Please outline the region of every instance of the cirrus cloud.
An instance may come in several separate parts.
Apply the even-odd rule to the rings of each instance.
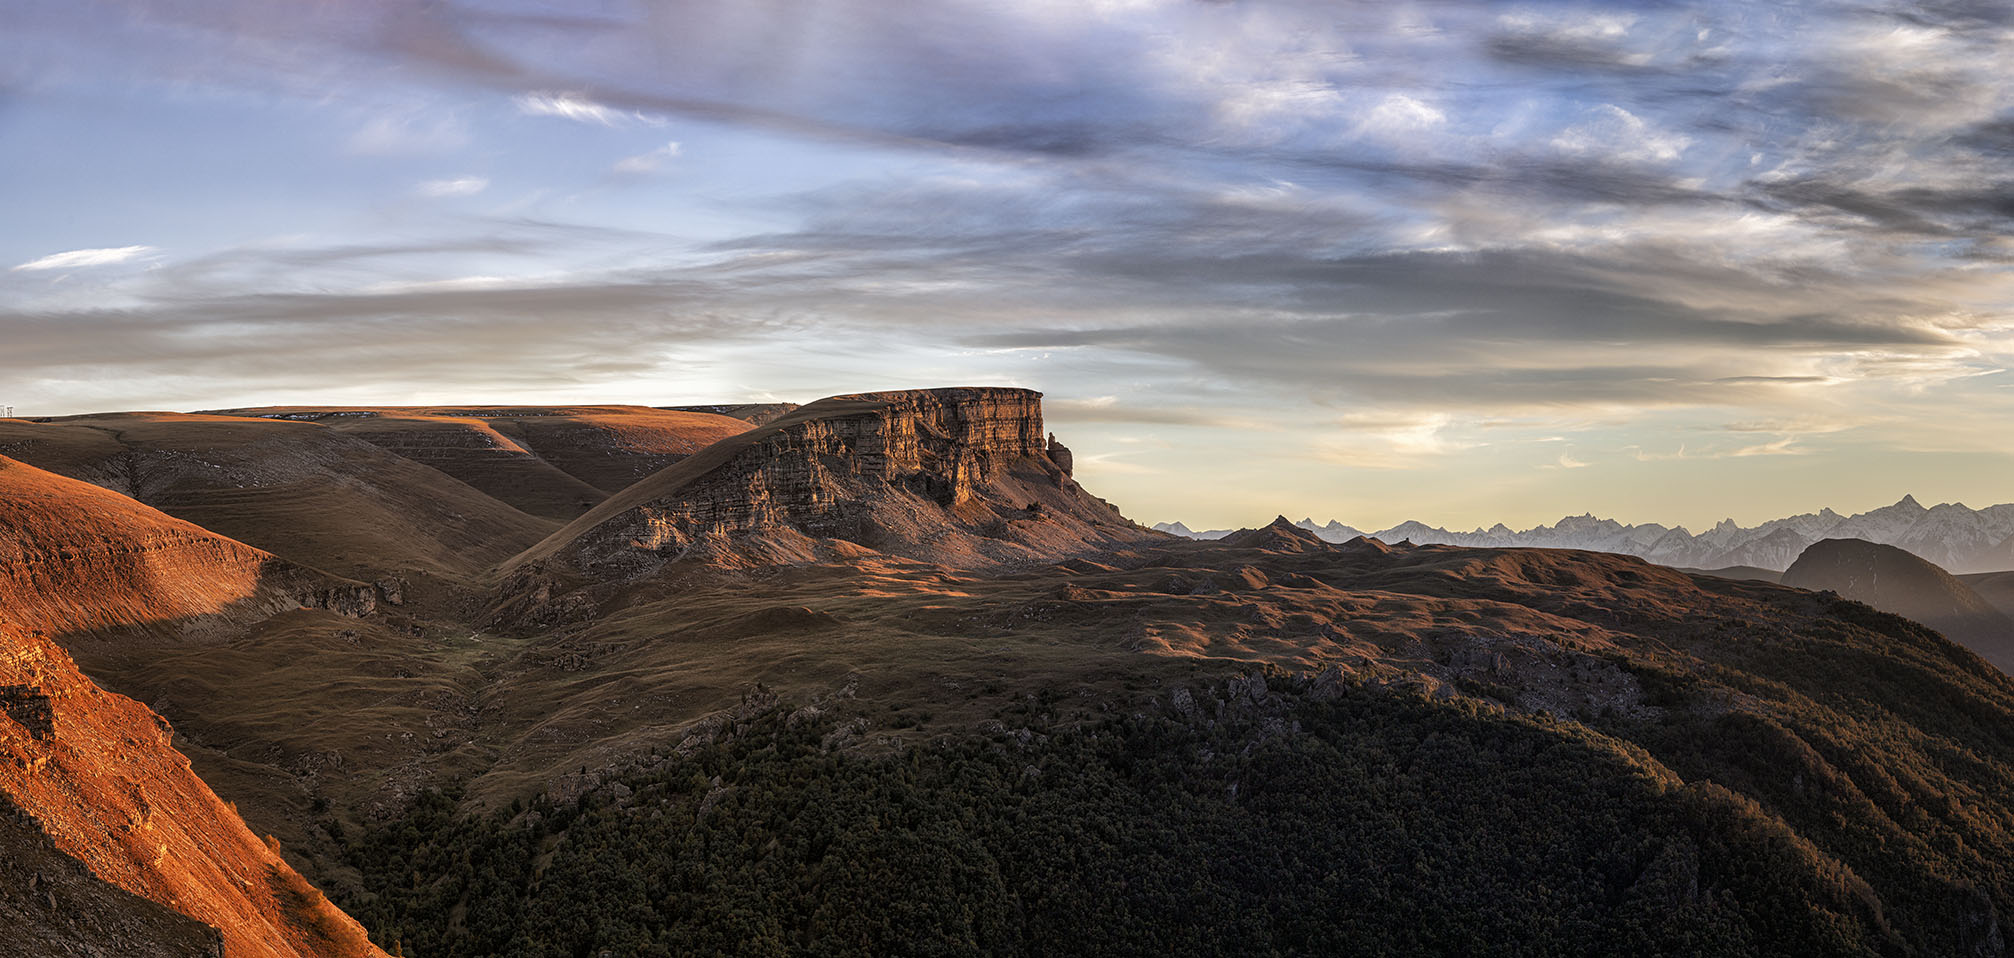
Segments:
[[[40,271],[108,265],[125,262],[155,251],[156,247],[145,245],[134,245],[124,247],[79,249],[47,255],[12,267],[12,271]]]

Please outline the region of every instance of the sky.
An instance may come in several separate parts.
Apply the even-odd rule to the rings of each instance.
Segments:
[[[0,18],[0,400],[23,415],[291,404],[802,402],[844,392],[968,383],[1041,389],[1050,426],[1076,451],[1079,480],[1138,519],[1223,528],[1303,515],[1377,529],[1411,517],[1446,527],[1526,526],[1581,512],[1692,527],[1917,499],[1988,506],[2014,497],[2014,7],[1990,0],[1626,3],[781,0],[531,3],[9,0]]]

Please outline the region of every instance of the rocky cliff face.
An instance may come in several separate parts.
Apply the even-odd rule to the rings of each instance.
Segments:
[[[1078,487],[1069,474],[1070,453],[1043,430],[1040,393],[1020,388],[969,387],[840,396],[810,404],[759,428],[726,439],[626,490],[513,562],[513,570],[543,570],[554,565],[601,579],[635,577],[676,559],[733,557],[743,562],[806,561],[838,549],[864,549],[958,566],[990,566],[1055,557],[1105,544],[1154,537]]]
[[[50,954],[90,953],[69,946],[111,941],[123,948],[106,954],[215,954],[211,933],[127,902],[106,915],[67,913],[121,900],[96,884],[100,881],[215,929],[232,958],[294,958],[383,955],[367,943],[359,926],[320,896],[201,781],[171,744],[172,728],[143,705],[104,691],[80,673],[68,655],[46,640],[0,628],[0,805],[17,811],[12,829],[0,829],[0,840],[43,855],[45,843],[89,873],[55,861],[0,891],[0,914],[20,913],[29,929],[85,936]]]
[[[1039,394],[1009,389],[961,389],[837,398],[779,423],[733,451],[728,459],[631,512],[625,528],[628,546],[656,551],[686,545],[699,536],[788,523],[814,535],[851,533],[845,493],[850,479],[903,485],[948,508],[970,502],[1012,462],[1040,463],[1045,455]]]

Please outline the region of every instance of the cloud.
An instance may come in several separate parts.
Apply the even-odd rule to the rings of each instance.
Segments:
[[[1084,423],[1095,422],[1209,427],[1213,428],[1262,429],[1270,428],[1267,424],[1254,419],[1230,415],[1223,411],[1189,406],[1147,405],[1121,401],[1118,397],[1109,395],[1084,399],[1049,397],[1044,400],[1045,413],[1056,420]]]
[[[164,382],[180,383],[181,406],[217,394],[280,390],[297,394],[375,386],[408,391],[416,384],[492,389],[556,388],[587,383],[626,383],[669,374],[692,375],[706,351],[751,339],[783,336],[784,321],[725,316],[674,285],[610,279],[559,278],[545,283],[487,276],[479,281],[428,283],[402,289],[158,298],[123,308],[0,310],[0,324],[9,330],[9,349],[0,355],[0,379],[18,382],[98,381],[159,389]],[[548,321],[553,314],[569,317],[565,324]]]
[[[1561,132],[1550,142],[1554,148],[1573,155],[1603,157],[1627,163],[1663,163],[1677,159],[1692,141],[1691,137],[1656,129],[1642,118],[1614,104],[1604,104],[1590,111],[1587,121]]]
[[[1735,458],[1759,456],[1792,455],[1802,455],[1806,451],[1797,445],[1798,439],[1794,437],[1787,437],[1770,442],[1741,447],[1728,455]]]
[[[550,116],[586,123],[612,127],[628,123],[660,124],[663,120],[638,112],[617,110],[574,93],[550,92],[536,92],[515,96],[514,102],[521,113],[532,116]]]
[[[1434,460],[1484,445],[1480,442],[1458,437],[1459,427],[1451,414],[1443,412],[1394,410],[1387,412],[1349,413],[1329,424],[1330,433],[1316,440],[1313,450],[1314,458],[1360,468],[1400,470],[1422,468]]]
[[[411,108],[384,111],[371,116],[345,141],[348,152],[362,155],[394,155],[446,153],[465,147],[469,141],[469,132],[465,123],[455,114]]]
[[[665,164],[681,155],[682,149],[678,142],[674,141],[662,147],[643,153],[623,158],[613,165],[612,171],[619,174],[642,175],[656,172]]]
[[[1685,444],[1680,444],[1674,452],[1666,453],[1649,452],[1640,446],[1628,446],[1638,462],[1654,462],[1678,460],[1717,460],[1766,456],[1794,456],[1807,454],[1810,450],[1801,444],[1801,437],[1787,436],[1771,441],[1728,449],[1724,448],[1701,450],[1692,450]]]
[[[1221,410],[1330,422],[1336,408],[1380,409],[1388,429],[1334,427],[1331,438],[1394,462],[1447,461],[1477,436],[1460,424],[1507,417],[1553,435],[1578,422],[1644,432],[1611,443],[1706,456],[1824,448],[1826,433],[1788,429],[1717,444],[1697,437],[1722,422],[1867,421],[1850,441],[1884,442],[1919,412],[1978,408],[2014,352],[2010,155],[2014,155],[2014,42],[2005,13],[1984,2],[1638,5],[1597,9],[1463,4],[1193,3],[891,5],[873,0],[831,0],[811,19],[791,4],[666,0],[588,17],[486,12],[455,4],[346,7],[284,17],[248,0],[204,0],[157,11],[187,44],[150,44],[145,69],[215,78],[209,61],[239,60],[230,77],[263,92],[275,73],[331,102],[401,103],[354,122],[353,151],[460,149],[470,134],[447,102],[473,88],[523,114],[630,132],[674,117],[700,120],[683,139],[792,157],[768,196],[692,162],[695,193],[720,197],[700,237],[480,221],[479,234],[402,244],[368,236],[311,248],[200,255],[107,294],[149,320],[180,324],[197,304],[250,323],[265,308],[309,331],[368,336],[387,316],[437,330],[480,316],[530,339],[536,314],[562,306],[664,349],[651,323],[749,323],[750,333],[854,344],[841,356],[782,339],[763,344],[803,368],[1029,376],[1038,355],[1057,416],[1233,429]],[[581,172],[583,191],[672,166],[670,144]],[[516,123],[489,135],[546,137],[538,123]],[[581,262],[644,265],[567,274]],[[444,218],[465,204],[419,204]]]
[[[1364,131],[1387,137],[1402,137],[1444,126],[1448,118],[1444,111],[1406,94],[1392,93],[1387,95],[1365,117],[1362,127]]]
[[[424,181],[418,185],[417,190],[420,194],[431,197],[449,197],[468,196],[483,192],[490,184],[489,179],[479,176],[468,176],[456,178]]]
[[[12,267],[12,271],[38,271],[86,267],[121,263],[154,251],[155,247],[144,245],[135,245],[126,247],[81,249],[47,255]]]
[[[1485,40],[1485,49],[1493,56],[1511,63],[1569,71],[1641,70],[1651,65],[1653,53],[1632,47],[1632,31],[1640,16],[1624,13],[1593,14],[1577,11],[1553,19],[1529,12],[1507,13],[1498,19],[1495,31]]]

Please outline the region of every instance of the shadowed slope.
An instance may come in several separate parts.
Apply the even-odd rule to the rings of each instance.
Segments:
[[[1694,574],[1715,576],[1720,578],[1777,583],[1781,581],[1782,572],[1754,566],[1733,566],[1708,569],[1677,567],[1680,571]]]
[[[2014,619],[2014,571],[2004,572],[1976,573],[1957,577],[1983,599],[2009,617]]]
[[[172,728],[134,700],[103,691],[80,673],[67,655],[46,640],[0,627],[0,785],[0,792],[36,821],[58,849],[84,864],[98,878],[221,930],[230,958],[322,958],[379,955],[353,921],[327,902],[212,793],[171,746]],[[150,954],[151,946],[130,953]]]
[[[4,930],[8,954],[26,958],[123,958],[141,954],[165,958],[219,958],[223,940],[214,928],[99,879],[80,862],[58,849],[39,824],[0,793],[0,889],[0,930]]]
[[[878,555],[745,569],[689,568],[594,619],[524,640],[523,651],[494,674],[495,763],[466,793],[499,814],[487,823],[450,827],[437,801],[415,826],[430,836],[427,860],[553,861],[540,886],[468,881],[447,899],[524,922],[564,948],[616,950],[672,927],[705,940],[710,915],[748,914],[818,938],[822,914],[860,915],[861,933],[897,952],[939,927],[874,908],[879,888],[931,915],[999,913],[999,933],[1055,941],[1034,914],[1056,882],[1095,873],[1069,901],[1077,939],[1143,941],[1190,914],[1181,904],[1243,893],[1320,934],[1333,921],[1361,936],[1455,934],[1411,953],[1496,953],[1474,937],[1480,924],[1547,941],[1567,909],[1594,927],[1649,915],[1676,925],[1639,954],[1988,954],[2014,890],[1999,863],[2014,853],[2007,783],[2014,780],[2014,682],[1965,649],[1900,618],[1819,593],[1679,572],[1626,556],[1572,551],[1314,543],[1261,529],[1226,544],[1152,540],[997,575]],[[510,953],[511,927],[417,932],[438,888],[407,894],[411,865],[393,824],[368,882],[383,895],[372,922],[466,944],[457,954]],[[684,888],[683,910],[629,909],[641,939],[536,916],[568,913],[621,887],[642,903],[659,888]],[[1323,726],[1354,749],[1380,727],[1398,731],[1364,772],[1296,786]],[[1586,866],[1586,855],[1530,830],[1556,820],[1564,836],[1598,833],[1603,865],[1522,905],[1535,873]],[[1387,861],[1438,863],[1415,884],[1290,906],[1342,872],[1381,887]],[[1063,837],[1034,845],[1100,850],[1032,877],[1022,865],[1043,856],[985,838],[1033,829]],[[909,836],[943,810],[925,849],[849,852],[848,836]],[[1247,938],[1207,921],[1171,953],[1218,953]],[[1342,796],[1401,782],[1425,794],[1344,814]],[[1147,919],[1138,889],[1154,887],[1172,860],[1197,862]],[[1496,865],[1498,851],[1448,853],[1439,834],[1499,843],[1519,864]],[[949,888],[933,866],[964,862],[980,884]],[[1151,768],[1167,788],[1135,796],[1120,780]],[[1163,814],[1200,800],[1211,808],[1188,829]],[[1302,836],[1303,823],[1340,820],[1340,834]],[[1659,783],[1641,800],[1617,798],[1645,779]],[[910,791],[929,768],[942,768],[941,784]],[[1052,751],[1075,736],[1097,749]],[[511,800],[542,794],[516,818]]]
[[[2014,622],[1963,582],[1933,564],[1901,548],[1855,539],[1828,539],[1811,545],[1782,576],[1783,585],[1816,590],[1828,590],[1885,611],[1921,622],[1974,651],[2004,670],[2014,672]]]

